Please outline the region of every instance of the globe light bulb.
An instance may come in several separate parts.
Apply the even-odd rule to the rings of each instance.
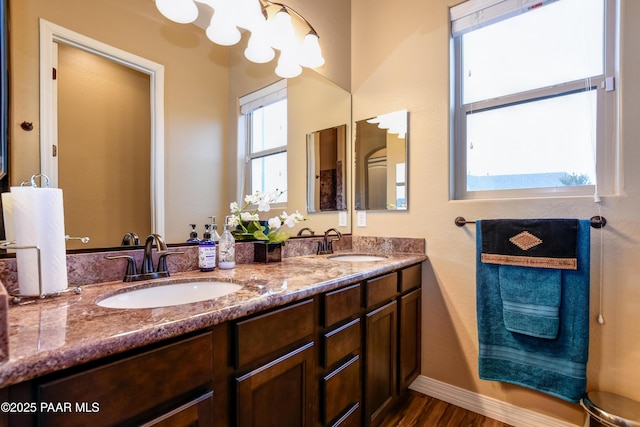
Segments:
[[[156,0],[156,6],[161,13],[167,18],[175,22],[184,24],[194,22],[198,16],[198,9],[193,0]]]

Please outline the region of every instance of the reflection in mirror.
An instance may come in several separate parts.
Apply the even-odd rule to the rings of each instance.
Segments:
[[[47,0],[11,0],[11,49],[13,53],[10,72],[12,93],[20,95],[11,97],[9,106],[15,115],[10,130],[10,185],[17,185],[35,173],[41,172],[40,140],[51,141],[51,131],[40,111],[40,92],[38,85],[41,64],[40,41],[46,35],[38,25],[39,18],[57,26],[73,30],[98,42],[150,60],[165,67],[166,72],[151,78],[158,88],[155,106],[158,120],[150,135],[156,137],[158,149],[150,146],[152,158],[143,162],[151,168],[145,181],[159,189],[145,193],[153,199],[157,218],[151,217],[151,230],[162,234],[168,244],[182,243],[188,238],[188,223],[197,223],[200,235],[209,215],[221,218],[228,214],[229,201],[238,199],[235,189],[238,185],[235,157],[239,135],[235,113],[237,98],[274,81],[273,64],[254,64],[241,59],[246,43],[236,49],[212,47],[199,27],[172,23],[161,17],[154,3],[145,1],[109,0],[52,2]],[[306,134],[312,130],[324,129],[339,123],[351,123],[351,94],[318,72],[306,68],[301,75],[288,82],[290,160],[287,165],[289,176],[289,210],[304,213],[306,202],[306,162],[301,161],[306,154]],[[115,225],[91,217],[91,229],[69,227],[67,234],[92,237],[90,243],[78,245],[80,250],[119,246],[125,232],[135,232],[144,240],[149,228],[132,224],[115,232]],[[313,228],[319,232],[339,224],[338,214],[313,213]],[[345,84],[349,82],[347,62],[329,62],[326,70]],[[99,170],[109,169],[112,176],[119,174],[114,168],[119,164],[95,152],[94,160],[102,160]],[[112,134],[111,141],[120,140],[119,125],[108,129],[94,128],[94,134]],[[69,39],[65,32],[63,37],[48,37],[50,45],[60,43],[78,47],[75,38]],[[110,232],[110,242],[100,243],[94,228],[105,226]],[[126,209],[115,207],[112,218],[130,216]],[[33,122],[33,131],[28,131],[20,127],[22,121]],[[340,232],[347,233],[351,230],[350,216]],[[220,191],[211,191],[211,182],[220,183]],[[343,17],[338,19],[346,31],[349,21]],[[351,168],[347,168],[347,185],[351,185]],[[328,0],[333,4],[349,10],[337,0]],[[142,169],[143,160],[136,160],[136,169]],[[2,108],[0,115],[6,120],[8,111]],[[114,29],[113,22],[127,23]],[[64,187],[66,201],[72,197]],[[82,200],[83,204],[98,204],[94,201]],[[331,49],[341,54],[348,49]],[[211,95],[229,93],[229,97]],[[66,171],[59,171],[62,180]],[[127,162],[134,157],[128,154]]]
[[[408,209],[407,190],[407,151],[408,129],[408,114],[407,109],[356,122],[355,137],[356,174],[355,179],[355,210],[404,210]]]
[[[346,210],[346,160],[347,126],[345,124],[338,126],[313,132],[307,134],[307,212]]]

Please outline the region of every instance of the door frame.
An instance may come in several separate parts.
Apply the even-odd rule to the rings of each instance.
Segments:
[[[52,71],[57,60],[55,43],[62,43],[107,59],[150,76],[151,142],[150,176],[151,224],[152,232],[164,235],[165,221],[164,194],[164,66],[133,54],[90,38],[43,19],[39,19],[40,37],[40,169],[42,174],[55,176],[51,183],[51,187],[57,187],[57,162],[52,155],[53,146],[57,144],[57,89],[52,78]]]

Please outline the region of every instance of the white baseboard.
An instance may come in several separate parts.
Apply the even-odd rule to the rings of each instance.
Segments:
[[[489,397],[424,376],[420,376],[410,385],[411,389],[416,391],[496,420],[518,427],[578,427],[577,425],[526,409],[514,405],[494,398]]]

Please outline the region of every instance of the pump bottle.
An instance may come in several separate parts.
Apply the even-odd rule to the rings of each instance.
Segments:
[[[203,239],[199,242],[199,246],[198,250],[199,254],[199,267],[202,272],[206,272],[213,271],[216,266],[216,247],[215,242],[211,239],[210,224],[205,224],[205,231],[203,235]]]
[[[185,241],[188,243],[199,243],[200,241],[199,237],[198,239],[198,234],[196,230],[196,224],[190,224],[191,230],[189,238]]]
[[[230,269],[235,267],[235,240],[233,236],[229,230],[229,225],[225,223],[223,233],[220,238],[219,245],[219,268],[224,269]]]

